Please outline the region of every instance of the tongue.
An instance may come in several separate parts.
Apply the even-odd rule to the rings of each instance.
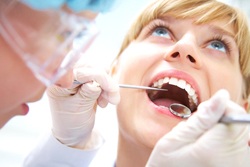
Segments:
[[[159,106],[163,106],[168,107],[172,104],[175,103],[180,103],[178,101],[170,99],[163,98],[161,99],[157,99],[153,101],[153,103]]]

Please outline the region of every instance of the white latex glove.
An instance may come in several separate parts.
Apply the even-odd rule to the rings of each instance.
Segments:
[[[118,84],[114,83],[111,77],[107,74],[105,70],[94,68],[90,66],[86,65],[76,67],[74,71],[74,78],[78,81],[85,84],[79,85],[73,85],[71,89],[65,89],[60,87],[54,86],[48,88],[47,92],[49,99],[51,110],[52,120],[53,128],[52,126],[53,135],[62,143],[68,146],[79,148],[84,148],[88,147],[89,143],[93,142],[91,138],[93,134],[92,131],[94,124],[95,116],[95,112],[97,104],[102,107],[104,107],[109,103],[113,104],[117,104],[120,100],[119,89]]]
[[[197,112],[186,121],[180,123],[170,132],[160,139],[153,150],[146,166],[149,167],[202,167],[250,167],[250,156],[248,142],[248,125],[244,124],[228,124],[218,123],[223,114],[246,114],[245,110],[236,104],[229,100],[229,96],[228,92],[224,90],[220,90],[209,100],[199,105]]]

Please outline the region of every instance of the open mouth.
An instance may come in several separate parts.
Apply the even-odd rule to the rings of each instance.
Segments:
[[[170,77],[167,77],[160,79],[157,81],[155,81],[151,87],[162,88],[162,89],[166,89],[169,91],[147,91],[148,95],[148,96],[152,102],[159,106],[169,108],[169,106],[173,103],[178,103],[184,105],[190,109],[192,113],[193,112],[197,109],[198,103],[198,97],[196,93],[194,88],[190,87],[192,86],[184,80],[173,77],[169,78]]]

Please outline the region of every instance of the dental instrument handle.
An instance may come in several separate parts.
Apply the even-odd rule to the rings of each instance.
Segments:
[[[225,123],[250,123],[250,114],[246,114],[248,115],[233,115],[223,116],[220,120],[220,122]]]
[[[165,91],[169,91],[166,89],[157,88],[144,86],[133,85],[123,84],[119,84],[120,89],[121,88],[125,88],[138,89],[150,90]]]
[[[133,85],[123,84],[119,84],[120,89],[121,88],[125,88],[138,89],[150,90],[165,91],[169,91],[166,89],[157,88],[144,86]],[[78,85],[82,84],[84,84],[76,80],[74,80],[73,83],[76,84],[80,84]]]

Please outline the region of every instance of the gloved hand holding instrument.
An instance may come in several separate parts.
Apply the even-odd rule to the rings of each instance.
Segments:
[[[71,89],[65,89],[55,86],[50,87],[47,92],[49,99],[50,103],[53,122],[53,129],[52,127],[53,134],[59,141],[66,145],[71,147],[82,148],[87,148],[88,142],[93,142],[90,137],[93,135],[92,131],[94,124],[95,116],[95,112],[97,104],[101,107],[105,107],[109,103],[113,104],[117,104],[120,100],[119,91],[119,87],[104,70],[100,70],[87,65],[77,66],[74,72],[74,79],[84,84],[73,84]]]
[[[177,167],[189,166],[196,167],[236,167],[247,167],[250,163],[250,150],[248,144],[249,124],[230,123],[218,123],[223,115],[246,115],[245,110],[235,103],[230,100],[228,92],[224,90],[220,90],[210,99],[200,104],[195,114],[186,121],[180,123],[167,134],[160,139],[153,150],[146,166],[149,167],[156,167],[160,166]]]

